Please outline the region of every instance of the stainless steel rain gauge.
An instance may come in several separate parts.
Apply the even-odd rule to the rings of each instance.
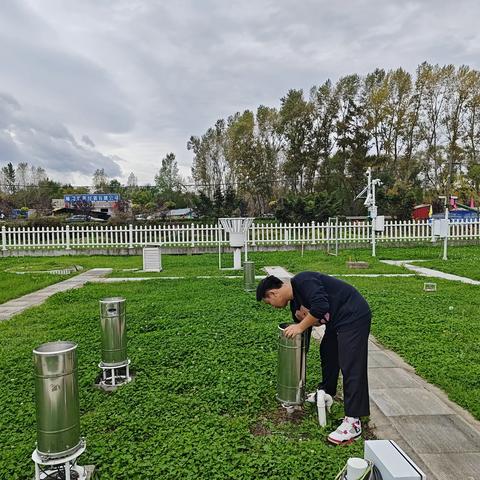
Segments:
[[[98,385],[102,388],[109,390],[113,389],[123,384],[130,382],[131,378],[129,369],[130,363],[127,354],[126,313],[126,303],[124,298],[118,297],[113,297],[100,300],[100,320],[102,347],[101,362],[98,364],[102,371],[102,377]]]
[[[93,472],[93,467],[83,467],[76,464],[77,459],[86,449],[86,442],[80,435],[79,391],[78,384],[76,344],[68,341],[57,341],[43,344],[33,350],[35,381],[36,415],[37,425],[37,447],[31,456],[35,464],[35,480],[53,479],[78,480],[87,480]]]

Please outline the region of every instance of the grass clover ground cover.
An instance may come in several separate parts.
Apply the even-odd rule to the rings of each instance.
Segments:
[[[325,436],[336,424],[334,420],[324,429],[319,428],[313,407],[308,409],[304,417],[293,423],[283,422],[275,399],[277,347],[276,342],[277,324],[288,319],[287,311],[276,311],[255,301],[254,296],[242,291],[242,281],[221,279],[201,280],[190,279],[113,285],[88,285],[84,288],[55,295],[47,303],[0,324],[0,445],[0,472],[8,472],[8,479],[24,479],[33,477],[33,464],[30,459],[35,439],[35,421],[32,349],[43,342],[62,339],[78,342],[82,435],[87,437],[87,451],[81,458],[81,464],[96,463],[102,480],[135,478],[190,479],[274,479],[333,478],[349,457],[362,455],[362,441],[343,449],[325,444]],[[137,376],[134,382],[123,387],[113,394],[106,394],[92,388],[100,355],[98,300],[114,294],[127,298],[128,352]],[[318,349],[312,346],[309,356],[309,386],[313,388],[319,379],[312,373],[319,370]],[[336,419],[344,414],[338,404],[334,412]]]
[[[480,309],[480,287],[453,282],[436,280],[438,292],[423,292],[424,277],[420,278],[383,278],[379,279],[349,278],[349,282],[356,286],[368,300],[373,310],[372,332],[381,343],[395,351],[414,367],[420,376],[442,388],[452,400],[470,411],[476,418],[480,420],[480,317],[478,313]]]
[[[416,263],[416,265],[434,269],[447,273],[468,277],[473,279],[480,280],[480,246],[477,244],[463,246],[451,245],[448,248],[448,261],[442,260],[443,252],[443,241],[438,241],[430,246],[422,246],[407,248],[383,248],[380,246],[377,250],[378,257],[382,259],[417,260],[427,260]]]
[[[480,281],[480,247],[472,247],[467,251],[457,252],[456,247],[451,247],[448,252],[448,260],[446,261],[439,259],[431,260],[417,265],[424,267],[431,268],[444,272],[466,277]]]
[[[19,275],[14,273],[7,272],[0,270],[0,304],[12,299],[17,298],[32,292],[66,279],[70,277],[70,275],[57,275],[44,273],[26,274]]]
[[[297,272],[305,270],[313,270],[336,274],[355,273],[408,273],[404,270],[395,266],[386,265],[371,257],[371,253],[366,250],[350,250],[341,252],[338,257],[330,256],[324,250],[304,251],[303,255],[298,249],[293,251],[269,252],[249,252],[248,259],[255,262],[256,274],[260,275],[265,274],[264,266],[280,265],[292,272]],[[162,261],[164,270],[160,273],[126,272],[114,271],[111,276],[115,277],[132,276],[185,276],[208,275],[214,276],[225,275],[243,275],[242,271],[225,270],[221,271],[218,268],[218,256],[214,254],[205,254],[190,256],[162,255]],[[370,265],[368,269],[359,271],[350,269],[346,266],[346,262],[351,259],[368,261]],[[141,267],[141,258],[137,257],[137,267]],[[232,254],[225,254],[225,257],[232,257]]]

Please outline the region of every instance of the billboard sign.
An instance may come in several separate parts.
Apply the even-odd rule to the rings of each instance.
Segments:
[[[83,201],[94,203],[99,202],[116,202],[120,201],[120,194],[72,194],[68,195],[64,195],[64,203],[73,203]]]

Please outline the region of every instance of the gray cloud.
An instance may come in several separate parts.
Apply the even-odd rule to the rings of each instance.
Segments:
[[[480,37],[477,26],[480,4],[474,0],[451,2],[432,0],[344,0],[337,2],[322,0],[247,0],[240,2],[217,0],[164,2],[151,0],[118,0],[111,2],[92,0],[8,0],[3,2],[0,20],[0,76],[3,90],[25,105],[36,105],[37,111],[16,115],[16,122],[36,125],[35,130],[51,139],[47,144],[24,132],[24,140],[32,143],[30,151],[37,149],[44,155],[48,147],[59,149],[66,158],[73,158],[78,149],[73,138],[94,138],[98,149],[125,160],[117,160],[126,175],[132,170],[139,173],[140,182],[152,181],[160,160],[168,151],[174,151],[185,173],[192,160],[185,146],[190,134],[201,134],[218,119],[247,108],[253,109],[261,104],[276,105],[289,88],[308,88],[353,72],[364,74],[378,67],[389,69],[401,66],[413,73],[420,62],[466,64],[480,68]],[[8,138],[0,137],[0,145],[14,155],[15,147]],[[65,152],[57,143],[70,145],[73,151]],[[0,129],[4,122],[0,109]],[[84,147],[94,147],[83,140]],[[66,142],[67,133],[73,137]]]
[[[95,147],[95,143],[87,136],[89,135],[83,135],[82,138],[82,142],[87,145],[93,148]]]
[[[94,145],[86,135],[83,140],[88,139],[92,144],[87,148],[77,143],[72,133],[63,125],[54,120],[48,112],[41,110],[25,110],[13,96],[0,93],[0,163],[4,164],[8,162],[16,163],[27,162],[32,165],[41,166],[58,177],[72,181],[78,173],[88,178],[98,168],[104,168],[107,174],[111,176],[120,176],[122,172],[118,163],[119,159],[101,153],[93,149]]]

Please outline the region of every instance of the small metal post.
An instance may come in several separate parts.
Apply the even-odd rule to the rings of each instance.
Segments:
[[[376,219],[375,221],[376,216],[376,212],[374,212],[374,216],[372,216],[372,257],[376,257],[376,247],[375,240],[376,242],[375,233],[375,225]],[[373,181],[372,183],[371,181],[372,187],[373,207],[373,209],[376,209],[375,200],[375,181]],[[369,179],[371,178],[370,176]]]
[[[221,239],[220,237],[222,230],[220,227],[220,222],[218,222],[217,227],[217,233],[218,247],[219,263],[219,267],[220,271],[222,269],[221,252]]]
[[[2,226],[2,250],[5,251],[7,250],[6,243],[7,243],[6,238],[6,227],[4,226]]]
[[[338,256],[339,239],[338,236],[338,215],[336,218],[336,223],[334,228],[335,230],[335,255]]]
[[[448,259],[447,254],[448,243],[449,225],[448,215],[449,213],[447,201],[447,198],[445,198],[445,218],[447,226],[447,230],[444,239],[443,259],[443,260],[447,260]]]
[[[65,480],[71,480],[70,469],[70,462],[68,461],[66,462],[65,463],[65,467],[64,465],[65,471]]]

